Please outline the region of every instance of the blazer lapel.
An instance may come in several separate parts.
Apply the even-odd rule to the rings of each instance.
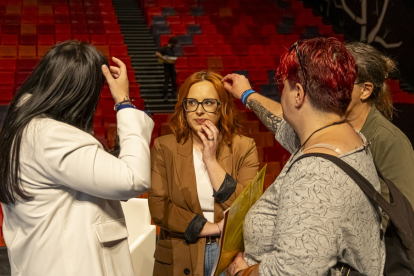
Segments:
[[[223,142],[221,142],[217,150],[217,160],[218,162],[226,172],[227,173],[233,177],[233,170],[232,172],[233,167],[231,155],[231,150],[230,146]]]
[[[175,163],[176,171],[178,178],[178,184],[180,185],[182,193],[188,205],[189,209],[193,212],[201,215],[203,214],[201,208],[199,201],[197,190],[197,186],[194,166],[193,155],[193,150],[192,137],[190,136],[188,140],[184,143],[178,145],[177,152],[175,155]]]

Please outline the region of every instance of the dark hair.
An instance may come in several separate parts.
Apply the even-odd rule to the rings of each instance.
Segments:
[[[178,42],[178,41],[177,37],[170,37],[169,40],[169,42],[167,43],[172,44],[177,44]]]
[[[381,112],[383,116],[390,120],[392,119],[394,109],[393,107],[392,96],[388,86],[385,81],[390,73],[396,70],[396,65],[394,61],[384,55],[372,46],[358,42],[353,43],[350,43],[345,46],[352,54],[356,62],[358,69],[358,83],[367,82],[371,82],[374,86],[373,92],[367,100],[369,102],[375,105],[377,109]]]
[[[334,38],[315,38],[299,42],[298,49],[306,79],[306,87],[303,73],[301,69],[296,50],[294,48],[284,53],[281,58],[281,62],[276,75],[277,80],[280,86],[285,78],[292,87],[297,83],[301,84],[313,107],[319,110],[327,112],[334,112],[343,115],[351,101],[353,86],[357,76],[357,68],[354,60],[352,56],[338,39]]]
[[[182,105],[182,101],[188,96],[191,86],[198,82],[207,81],[211,82],[214,86],[219,96],[221,104],[217,111],[221,116],[219,122],[218,128],[223,138],[223,141],[227,144],[231,144],[234,136],[241,133],[241,126],[238,119],[236,109],[233,101],[233,97],[224,87],[221,81],[222,80],[222,76],[211,71],[202,71],[193,73],[190,77],[188,77],[179,90],[177,102],[175,106],[175,111],[169,122],[171,129],[176,137],[178,143],[186,142],[189,137],[191,129],[186,118],[186,113]]]
[[[57,45],[50,49],[18,91],[11,102],[0,136],[0,202],[7,204],[15,204],[19,199],[28,200],[32,197],[23,191],[19,180],[20,166],[20,149],[24,130],[34,117],[43,114],[50,118],[73,126],[87,132],[91,132],[93,128],[93,118],[105,80],[100,67],[104,64],[109,65],[105,56],[88,43],[75,41],[67,41]],[[31,94],[30,100],[23,99]]]

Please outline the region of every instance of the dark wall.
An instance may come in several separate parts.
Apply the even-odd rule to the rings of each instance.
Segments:
[[[370,44],[394,59],[399,63],[400,75],[402,80],[407,83],[413,88],[414,86],[414,72],[413,68],[414,62],[414,0],[366,0],[366,8],[367,12],[366,29],[367,36],[374,29],[378,22],[385,3],[388,2],[384,15],[382,23],[378,29],[376,37],[383,39],[386,43],[395,44],[402,42],[400,46],[388,48],[384,47],[381,43],[373,41],[362,41]],[[317,14],[327,19],[327,22],[332,23],[338,31],[344,32],[346,41],[361,41],[361,28],[362,26],[341,7],[341,0],[304,0],[306,6],[311,6]],[[361,17],[362,13],[361,0],[343,0],[356,17]]]
[[[394,106],[396,111],[392,122],[405,133],[413,145],[414,145],[414,105],[410,104],[395,104]]]

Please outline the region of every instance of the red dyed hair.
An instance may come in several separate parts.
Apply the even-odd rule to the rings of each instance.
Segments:
[[[302,72],[295,48],[288,51],[283,54],[276,75],[279,85],[286,79],[293,88],[297,82],[301,84],[313,107],[319,110],[327,112],[334,112],[343,115],[351,101],[351,96],[354,84],[357,77],[357,68],[353,57],[341,42],[335,38],[315,38],[299,42],[298,49],[306,79],[306,87],[303,73]]]
[[[185,80],[184,84],[180,87],[178,95],[178,100],[176,105],[174,114],[173,114],[169,123],[171,129],[176,137],[178,143],[184,143],[189,137],[191,129],[187,121],[185,111],[182,105],[182,101],[187,97],[191,86],[196,83],[204,81],[208,81],[213,84],[218,94],[221,104],[216,112],[221,114],[218,126],[222,139],[227,144],[231,144],[234,135],[241,133],[241,126],[237,117],[237,114],[235,106],[233,102],[233,96],[226,90],[221,82],[222,76],[216,73],[209,71],[201,71],[193,74]]]

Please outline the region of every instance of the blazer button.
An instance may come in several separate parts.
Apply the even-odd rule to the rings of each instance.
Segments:
[[[186,268],[184,270],[184,274],[186,275],[190,275],[190,269]]]

